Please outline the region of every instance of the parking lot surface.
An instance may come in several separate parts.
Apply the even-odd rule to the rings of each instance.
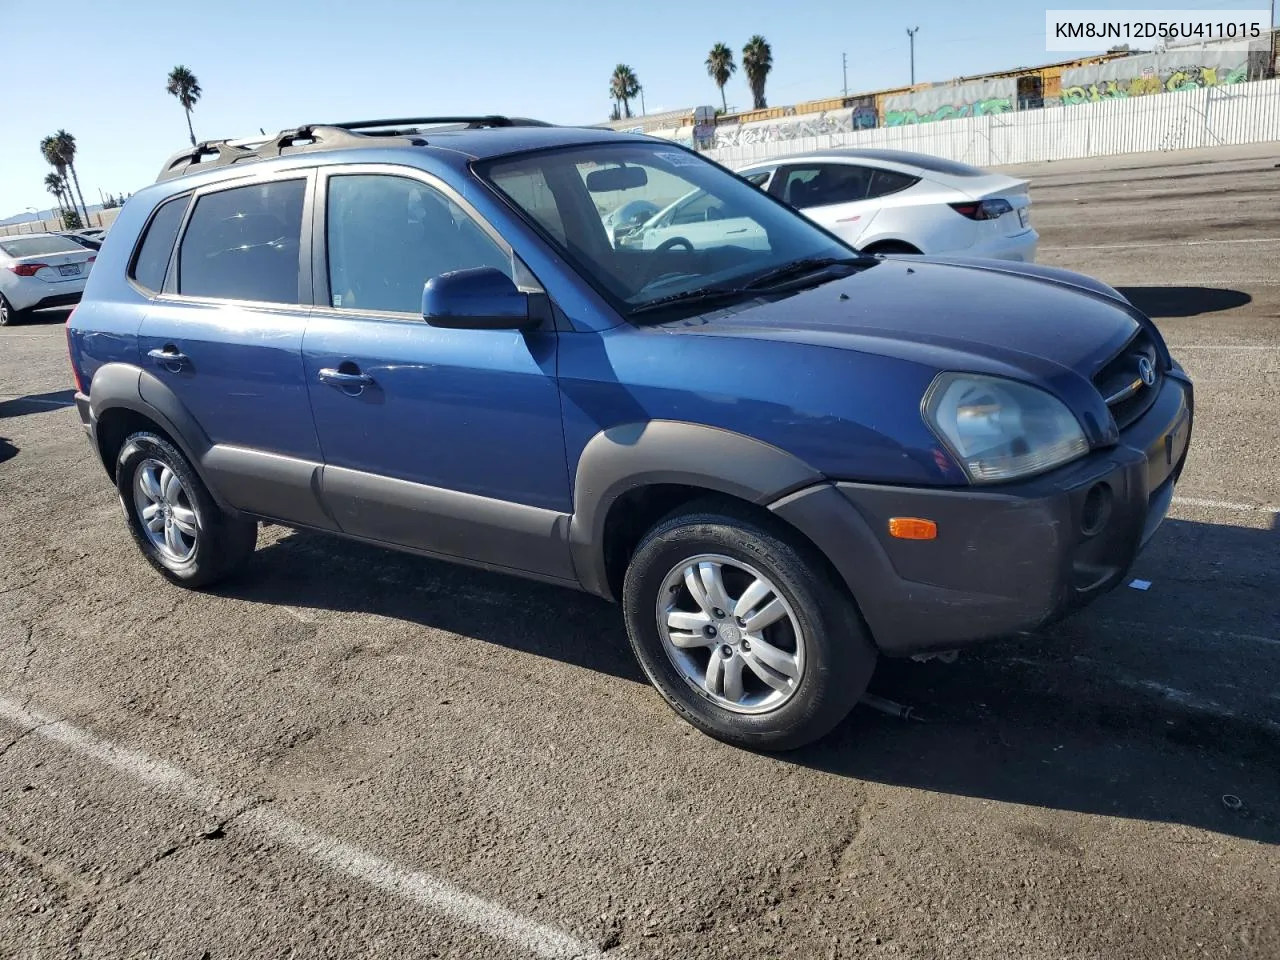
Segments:
[[[1274,149],[1256,148],[1028,167],[1043,263],[1082,270],[1117,286],[1155,317],[1198,390],[1195,443],[1171,516],[1133,571],[1149,588],[1122,587],[1076,618],[1042,633],[966,651],[956,663],[884,662],[872,692],[912,706],[922,720],[902,721],[861,706],[822,744],[781,757],[745,754],[693,732],[643,682],[614,608],[580,594],[271,527],[245,575],[206,594],[170,587],[135,552],[109,482],[90,454],[71,403],[61,312],[0,332],[0,957],[715,957],[1130,958],[1280,957],[1280,177]]]

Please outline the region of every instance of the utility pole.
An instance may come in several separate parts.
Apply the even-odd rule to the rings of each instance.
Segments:
[[[914,37],[920,28],[918,27],[907,29],[910,42],[910,66],[911,85],[914,86],[915,82],[914,55]]]
[[[848,95],[847,72],[847,54],[842,52],[843,89],[843,95],[846,99]]]

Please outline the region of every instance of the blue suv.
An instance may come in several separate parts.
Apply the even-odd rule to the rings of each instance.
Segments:
[[[1111,287],[1061,269],[953,258],[864,256],[745,180],[680,145],[644,137],[486,116],[305,126],[256,143],[217,140],[178,154],[120,212],[67,329],[80,415],[143,556],[174,583],[207,586],[242,565],[254,549],[259,521],[310,529],[576,588],[620,603],[632,647],[649,678],[674,709],[706,733],[749,748],[789,749],[826,734],[865,692],[878,656],[918,655],[1041,627],[1117,585],[1166,513],[1189,446],[1194,392],[1152,322]],[[659,234],[631,210],[659,216],[679,205]]]

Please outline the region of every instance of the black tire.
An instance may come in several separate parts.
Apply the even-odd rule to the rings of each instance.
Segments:
[[[126,438],[117,457],[116,484],[127,524],[141,552],[151,565],[173,583],[192,588],[205,587],[224,578],[245,562],[255,549],[258,529],[257,523],[228,515],[217,506],[201,480],[184,455],[162,436],[148,432],[137,432]],[[140,471],[148,461],[156,461],[172,470],[181,484],[187,502],[195,514],[195,525],[198,531],[191,556],[177,560],[153,543],[145,531],[134,490]]]
[[[16,310],[3,294],[0,294],[0,327],[13,325],[22,321],[26,316],[26,311],[20,311]]]
[[[823,737],[845,718],[868,687],[878,655],[851,598],[816,549],[778,522],[759,517],[728,502],[706,501],[673,514],[656,525],[639,544],[626,571],[623,590],[623,610],[632,647],[648,678],[672,707],[697,728],[722,741],[748,749],[778,751],[794,749]],[[681,563],[701,554],[715,554],[746,563],[772,581],[793,612],[805,640],[804,667],[791,698],[768,713],[742,714],[720,705],[687,681],[667,651],[659,631],[657,604],[665,577]]]

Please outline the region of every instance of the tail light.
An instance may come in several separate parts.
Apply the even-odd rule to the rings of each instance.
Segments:
[[[88,263],[92,263],[96,261],[96,255],[92,255],[90,256],[89,256],[86,262]]]
[[[75,362],[71,324],[73,318],[76,311],[74,307],[69,314],[65,326],[65,333],[69,360],[74,384],[78,393],[83,394],[87,392],[84,389],[79,371]]]
[[[979,201],[955,203],[948,204],[958,213],[972,220],[994,220],[1005,214],[1012,212],[1014,208],[1007,200],[1000,198]]]
[[[8,269],[17,275],[23,277],[31,277],[35,275],[38,270],[49,267],[47,263],[18,263],[9,265]]]

